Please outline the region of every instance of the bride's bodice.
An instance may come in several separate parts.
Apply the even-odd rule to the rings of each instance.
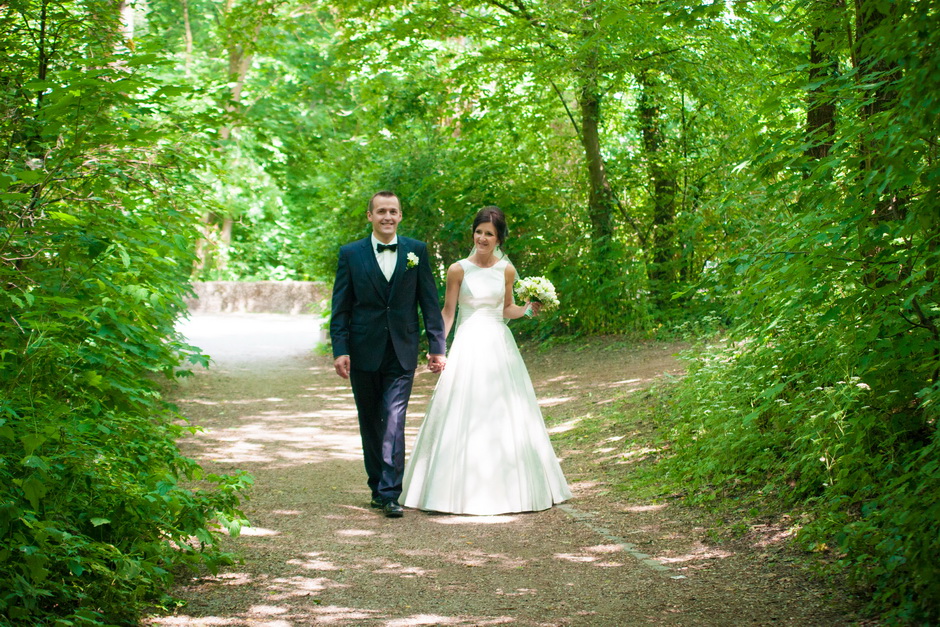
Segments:
[[[464,275],[458,298],[459,307],[457,321],[458,327],[472,320],[477,321],[487,320],[503,322],[503,314],[505,294],[505,272],[509,261],[503,258],[490,268],[484,268],[477,266],[465,258],[459,261],[464,271]]]

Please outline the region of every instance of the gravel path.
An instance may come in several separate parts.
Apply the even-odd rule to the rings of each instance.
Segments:
[[[214,357],[214,366],[181,383],[175,398],[186,415],[205,430],[180,444],[210,472],[250,471],[256,484],[245,510],[253,526],[227,543],[243,560],[219,574],[183,582],[173,593],[187,602],[175,615],[150,617],[148,625],[244,626],[363,625],[394,627],[421,625],[603,626],[654,624],[677,625],[853,625],[848,603],[798,568],[777,547],[785,529],[756,530],[740,542],[715,543],[695,512],[676,505],[631,502],[610,487],[608,449],[596,442],[556,447],[575,496],[569,503],[541,513],[484,517],[451,516],[407,510],[403,519],[387,519],[369,507],[351,389],[333,371],[331,358],[313,353],[321,322],[309,316],[247,315],[197,316],[182,328],[190,339]],[[549,350],[526,355],[551,431],[561,432],[602,405],[643,387],[666,372],[679,372],[674,345],[653,344],[606,351]],[[416,379],[407,432],[409,450],[437,376],[423,371]]]

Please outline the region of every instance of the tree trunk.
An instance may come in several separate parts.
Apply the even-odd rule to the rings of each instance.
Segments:
[[[600,122],[601,100],[593,73],[593,68],[586,68],[586,75],[580,91],[578,102],[581,115],[581,140],[585,153],[589,179],[589,214],[592,236],[595,242],[602,244],[608,242],[613,234],[613,224],[612,215],[615,204],[614,195],[606,174],[605,164],[601,153],[599,129]]]
[[[864,120],[868,121],[870,133],[861,140],[860,149],[862,158],[860,177],[886,171],[888,164],[884,162],[886,148],[879,132],[887,122],[881,117],[896,105],[897,95],[896,83],[901,71],[897,64],[886,62],[880,52],[889,42],[877,40],[890,34],[882,30],[897,18],[881,10],[886,7],[890,11],[892,6],[876,0],[856,0],[856,40],[852,57],[859,74],[859,85],[877,85],[873,90],[869,90],[870,101],[862,107],[861,113]],[[863,256],[870,259],[884,249],[881,241],[872,241],[864,232],[880,222],[903,220],[906,214],[905,195],[899,189],[879,192],[876,188],[871,199],[872,209],[859,225]],[[868,274],[868,284],[877,286],[885,281],[883,273],[873,268]]]
[[[128,0],[122,0],[119,6],[121,21],[121,32],[126,44],[129,47],[133,46],[133,41],[135,29],[134,18],[134,12],[133,8]]]
[[[245,80],[252,61],[253,55],[242,41],[254,41],[260,32],[262,24],[256,23],[249,38],[244,39],[240,36],[230,36],[226,44],[228,81],[230,86],[230,92],[224,106],[227,116],[225,123],[219,128],[219,136],[225,142],[232,139],[237,123],[236,119],[241,106],[241,98]],[[198,273],[211,268],[213,252],[218,268],[225,268],[226,256],[222,253],[230,246],[234,222],[233,216],[228,213],[221,215],[210,212],[202,218],[203,239],[197,243],[194,272]],[[212,231],[219,233],[217,250],[210,244]],[[226,12],[231,13],[235,0],[229,0],[226,4]]]
[[[188,0],[182,0],[182,4],[184,28],[185,58],[185,66],[187,74],[190,72],[191,68],[193,49],[193,37],[190,17]]]
[[[578,104],[581,115],[580,139],[584,149],[589,181],[589,215],[592,239],[596,251],[600,253],[598,260],[603,262],[605,255],[601,252],[608,248],[613,234],[613,212],[616,205],[616,199],[608,180],[600,143],[600,132],[602,91],[599,84],[599,53],[596,42],[591,40],[597,35],[598,25],[595,0],[584,0],[582,4],[582,15],[580,36],[586,53],[579,69],[580,83],[578,97]]]
[[[819,25],[814,28],[810,45],[808,78],[811,86],[807,94],[807,109],[806,132],[807,145],[806,154],[811,159],[818,160],[826,158],[832,147],[835,130],[835,105],[831,97],[827,96],[826,81],[834,76],[838,69],[838,61],[830,53],[834,33],[832,27]],[[822,14],[821,18],[824,23],[828,16]]]
[[[660,121],[661,111],[656,90],[660,85],[659,79],[650,71],[643,71],[636,76],[642,89],[637,108],[651,189],[653,210],[651,263],[649,269],[649,278],[656,300],[661,303],[665,302],[668,285],[675,283],[677,278],[678,250],[676,239],[676,197],[678,186],[675,170],[668,163],[668,156],[663,149],[664,137]]]

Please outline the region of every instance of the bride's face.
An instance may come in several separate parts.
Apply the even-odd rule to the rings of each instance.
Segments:
[[[488,254],[493,252],[495,248],[499,243],[496,228],[491,222],[485,222],[478,225],[474,231],[473,235],[474,243],[479,253],[484,254]]]

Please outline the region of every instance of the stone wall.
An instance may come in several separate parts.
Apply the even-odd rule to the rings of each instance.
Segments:
[[[214,281],[210,282],[194,282],[193,286],[197,297],[186,301],[191,313],[265,313],[310,314],[322,315],[326,302],[331,296],[326,285],[321,283],[304,281],[261,281],[253,282]]]

